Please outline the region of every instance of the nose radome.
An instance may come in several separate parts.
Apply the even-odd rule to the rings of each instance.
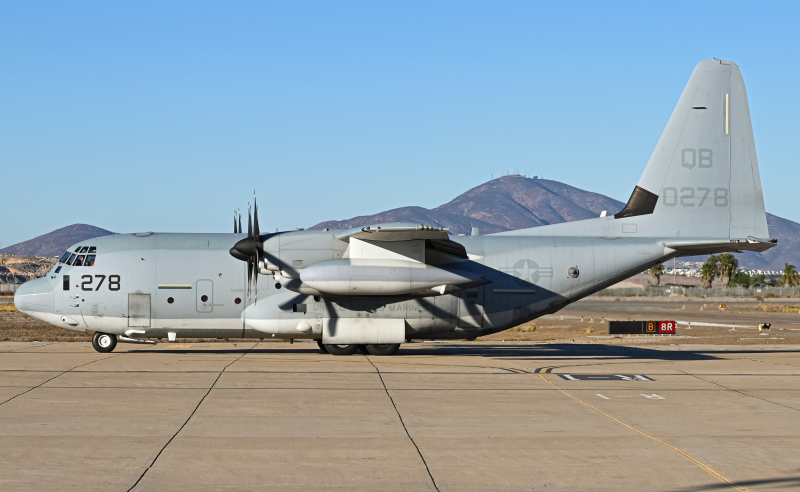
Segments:
[[[54,289],[44,277],[26,282],[19,287],[16,292],[14,298],[14,303],[19,311],[52,324],[54,320]]]

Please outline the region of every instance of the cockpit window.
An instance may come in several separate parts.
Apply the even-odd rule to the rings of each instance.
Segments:
[[[84,253],[88,252],[88,247],[86,246],[84,246],[75,252],[78,253]]]
[[[87,255],[85,260],[84,262],[84,266],[94,266],[96,255]]]
[[[68,251],[63,254],[63,256],[59,259],[59,263],[65,263],[68,259],[71,253]]]
[[[88,253],[92,254],[90,253],[96,253],[96,247],[89,247],[88,252]]]
[[[77,256],[73,253],[72,253],[69,258],[66,262],[67,265],[72,265],[76,257]]]
[[[73,264],[73,266],[83,266],[85,258],[85,255],[78,255]]]

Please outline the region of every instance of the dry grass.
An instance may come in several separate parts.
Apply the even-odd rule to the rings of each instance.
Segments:
[[[755,310],[760,311],[774,313],[796,313],[800,312],[800,305],[781,305],[761,304],[755,307]]]

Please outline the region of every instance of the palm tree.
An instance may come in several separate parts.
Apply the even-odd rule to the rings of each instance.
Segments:
[[[703,282],[703,288],[710,288],[714,279],[719,275],[719,260],[717,256],[711,255],[708,259],[703,265],[701,269],[700,275]]]
[[[656,285],[660,285],[660,277],[664,274],[665,268],[662,263],[658,265],[654,266],[649,269],[649,272],[654,279],[656,280]]]
[[[798,273],[795,266],[785,263],[785,268],[782,276],[780,280],[783,285],[787,287],[792,287],[800,285],[800,273]]]
[[[738,261],[731,253],[726,253],[719,256],[719,275],[722,281],[723,287],[728,287],[729,284],[732,277],[735,273],[738,267]]]

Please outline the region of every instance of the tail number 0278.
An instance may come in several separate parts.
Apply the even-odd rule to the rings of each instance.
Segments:
[[[711,196],[712,189],[707,187],[684,187],[679,189],[674,187],[667,187],[663,189],[664,205],[670,207],[678,205],[685,207],[701,207],[708,202],[709,204],[713,201],[714,206],[719,207],[727,207],[729,202],[728,195],[728,189],[724,188],[713,188],[713,196]]]
[[[108,278],[106,284],[110,291],[120,291],[120,275],[111,275],[107,277],[103,275],[84,275],[80,278],[82,279],[81,288],[84,291],[99,291],[105,280]],[[95,279],[99,279],[95,288],[93,285]]]

